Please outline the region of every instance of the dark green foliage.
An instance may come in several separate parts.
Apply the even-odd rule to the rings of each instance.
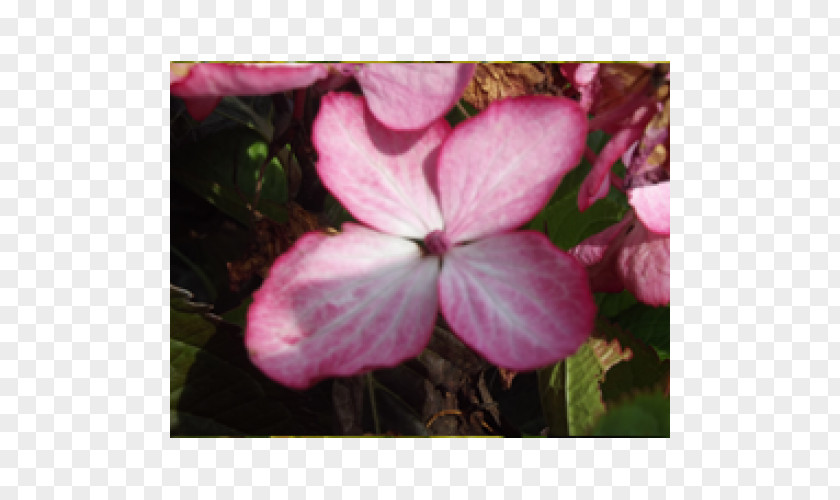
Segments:
[[[193,144],[172,152],[172,178],[231,217],[246,225],[253,224],[252,208],[278,223],[284,222],[288,216],[286,205],[288,198],[287,180],[283,167],[276,158],[268,159],[269,144],[256,132],[244,126],[217,132]],[[258,185],[260,193],[257,199]]]
[[[607,411],[596,424],[592,431],[593,436],[637,437],[670,437],[670,406],[668,397],[661,393],[656,392],[652,393],[639,394]]]
[[[172,436],[324,435],[333,433],[329,395],[330,383],[325,383],[304,392],[290,390],[266,378],[249,361],[239,328],[223,321],[209,313],[210,306],[189,302],[190,294],[174,287],[170,297],[171,336],[170,341],[170,407],[171,423],[170,432]]]

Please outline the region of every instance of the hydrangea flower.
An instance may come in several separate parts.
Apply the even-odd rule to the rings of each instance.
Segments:
[[[619,292],[627,288],[639,301],[655,306],[668,304],[670,300],[670,181],[628,189],[628,199],[633,209],[626,214],[622,221],[587,239],[570,251],[589,271],[592,290],[596,292]]]
[[[360,97],[342,93],[325,95],[313,128],[313,140],[319,155],[317,170],[326,187],[363,224],[345,223],[340,234],[308,233],[275,262],[249,310],[245,341],[252,361],[269,377],[293,388],[305,388],[326,377],[354,375],[375,368],[393,366],[420,353],[430,339],[439,309],[458,338],[497,366],[519,371],[538,368],[573,354],[591,332],[596,311],[584,267],[538,232],[517,230],[544,206],[566,173],[578,163],[585,145],[586,117],[576,102],[563,98],[532,96],[498,101],[451,131],[446,121],[439,118],[426,129],[408,132],[391,130],[377,121]]]
[[[172,64],[170,87],[172,94],[184,98],[189,113],[197,120],[204,120],[212,111],[224,95],[262,95],[306,87],[333,75],[344,81],[345,77],[353,76],[358,81],[373,115],[386,126],[400,130],[412,130],[422,128],[439,118],[457,102],[473,75],[475,64],[433,63],[367,64],[277,63],[246,64],[241,63]]]

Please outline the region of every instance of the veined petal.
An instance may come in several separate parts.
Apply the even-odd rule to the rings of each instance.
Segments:
[[[354,224],[345,224],[341,234],[333,236],[317,233],[306,234],[285,254],[276,261],[263,285],[254,295],[254,302],[249,310],[245,342],[252,360],[267,376],[290,387],[305,388],[326,377],[352,375],[371,369],[395,365],[420,353],[430,338],[437,311],[436,281],[439,273],[439,258],[423,257],[420,248],[411,241],[376,232]]]
[[[456,334],[467,344],[497,366],[518,371],[535,369],[573,354],[590,333],[593,326],[596,309],[587,281],[586,272],[572,257],[555,247],[540,233],[529,231],[497,234],[470,244],[453,248],[445,255],[439,285],[442,312]]]
[[[438,148],[449,131],[448,123],[441,119],[421,131],[394,131],[384,126],[373,117],[361,97],[343,93],[331,93],[322,99],[319,113],[313,126],[313,142],[318,152],[317,171],[324,184],[342,204],[358,219],[378,230],[395,235],[421,239],[433,230],[441,228],[443,223],[437,201],[429,182],[437,160]]]
[[[267,94],[305,87],[328,75],[328,70],[325,65],[317,63],[263,63],[259,64],[249,63],[196,63],[189,68],[189,74],[171,82],[171,94],[183,97],[217,97],[229,95],[256,95]],[[183,68],[178,67],[176,72],[183,72]]]
[[[531,219],[546,203],[566,173],[578,163],[583,151],[587,127],[585,114],[575,102],[564,98],[540,96],[530,96],[495,101],[477,116],[460,124],[449,136],[441,150],[437,178],[445,232],[452,242],[462,242],[516,228]]]
[[[670,236],[657,234],[648,231],[644,225],[637,222],[633,228],[626,236],[616,258],[616,268],[618,273],[622,278],[627,289],[641,301],[650,305],[664,305],[670,303]]]
[[[670,182],[667,181],[635,188],[628,191],[628,198],[629,202],[634,208],[638,218],[652,233],[670,235]]]
[[[360,85],[373,115],[387,127],[398,130],[416,130],[427,126],[444,115],[458,100],[471,79],[475,69],[475,64],[443,63],[407,63],[403,64],[368,64],[358,70],[356,78]]]

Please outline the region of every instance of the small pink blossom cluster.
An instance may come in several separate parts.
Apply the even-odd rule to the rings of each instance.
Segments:
[[[635,138],[656,106],[639,99],[626,104],[630,115],[586,118],[586,112],[599,93],[585,88],[597,81],[597,69],[578,69],[570,79],[580,86],[583,105],[563,97],[533,96],[500,100],[453,129],[442,117],[459,99],[475,70],[472,64],[198,64],[172,67],[171,92],[185,99],[188,111],[197,119],[205,118],[225,95],[265,94],[316,85],[329,89],[355,77],[364,96],[332,91],[322,98],[311,136],[318,155],[317,172],[325,186],[360,223],[345,223],[340,234],[308,233],[275,262],[249,310],[245,341],[252,360],[266,375],[290,387],[305,388],[326,377],[352,375],[376,368],[392,366],[418,355],[429,341],[439,311],[461,340],[497,366],[518,371],[534,369],[574,354],[592,331],[596,310],[590,288],[615,290],[621,284],[649,303],[667,303],[667,288],[646,293],[644,286],[661,286],[662,261],[668,259],[668,182],[634,186],[627,192],[635,213],[616,226],[585,241],[570,256],[552,244],[541,232],[518,230],[544,207],[567,172],[575,167],[584,153],[587,133],[594,122],[615,133],[586,182],[585,205],[602,195],[604,173],[623,152],[631,165],[652,146],[644,139],[630,152],[628,138]]]
[[[588,130],[603,130],[612,136],[596,158],[593,154],[593,168],[580,187],[578,205],[582,212],[607,194],[611,183],[626,193],[632,209],[619,223],[585,240],[572,250],[572,254],[588,269],[593,292],[619,292],[627,288],[641,301],[651,305],[664,305],[670,303],[670,183],[668,101],[660,90],[655,73],[645,72],[646,80],[640,85],[631,85],[619,78],[629,66],[619,65],[619,71],[613,71],[615,65],[593,64],[562,64],[561,69],[580,93],[580,106],[592,114]],[[625,180],[617,179],[611,171],[612,166],[620,157],[627,168]],[[670,73],[661,77],[662,81],[669,80]]]

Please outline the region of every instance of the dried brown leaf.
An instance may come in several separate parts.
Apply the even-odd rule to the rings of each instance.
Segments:
[[[504,390],[508,390],[511,388],[513,380],[519,372],[514,371],[499,367],[499,370],[502,386]]]
[[[598,76],[601,86],[598,97],[591,111],[597,115],[623,104],[628,97],[642,91],[650,82],[654,71],[641,64],[619,63],[601,64]]]
[[[545,82],[546,76],[540,69],[530,63],[482,63],[477,66],[474,78],[467,87],[463,96],[464,100],[480,111],[487,107],[493,101],[504,98],[535,94],[537,88]]]
[[[287,222],[278,224],[265,217],[255,223],[255,238],[246,255],[242,259],[227,263],[231,289],[237,291],[256,274],[263,278],[267,275],[270,267],[277,257],[289,249],[304,233],[318,229],[318,218],[293,202],[289,203],[289,216]]]

